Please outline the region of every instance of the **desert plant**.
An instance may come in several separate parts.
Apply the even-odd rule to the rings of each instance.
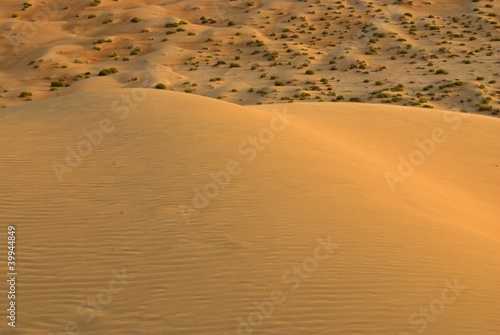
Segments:
[[[59,80],[60,81],[52,81],[51,83],[51,87],[63,87],[64,85],[63,81]]]
[[[33,96],[32,92],[28,92],[24,91],[20,93],[19,97],[21,98],[25,98]]]
[[[105,76],[118,73],[119,72],[118,69],[117,69],[113,67],[114,68],[105,69],[101,70],[98,74],[100,76]]]

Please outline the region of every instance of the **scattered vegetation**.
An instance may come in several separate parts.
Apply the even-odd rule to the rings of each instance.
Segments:
[[[117,69],[113,67],[111,68],[101,70],[98,74],[100,76],[105,76],[113,74],[119,73],[118,69]]]
[[[22,98],[26,98],[31,97],[33,96],[32,92],[28,92],[24,91],[20,93],[19,97]]]

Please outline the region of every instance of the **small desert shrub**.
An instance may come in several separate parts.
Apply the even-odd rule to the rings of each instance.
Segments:
[[[158,83],[155,87],[157,89],[166,89],[166,85],[162,83]]]
[[[312,70],[306,70],[305,74],[309,75],[313,75],[316,73]]]
[[[118,73],[119,72],[118,69],[114,68],[110,68],[108,69],[104,69],[100,71],[98,75],[101,76],[105,76]]]
[[[60,81],[52,81],[51,83],[51,87],[63,87],[64,85],[63,81],[59,80]]]
[[[110,39],[99,39],[93,42],[94,45],[97,44],[112,43],[112,40]]]
[[[208,23],[213,24],[217,23],[217,20],[209,18],[207,18],[204,16],[203,15],[200,19],[204,25],[205,24]]]
[[[33,96],[32,92],[28,92],[24,91],[20,93],[19,97],[21,98],[25,98]]]
[[[398,91],[404,91],[404,86],[401,84],[400,84],[396,86],[391,88],[391,91],[395,92]]]

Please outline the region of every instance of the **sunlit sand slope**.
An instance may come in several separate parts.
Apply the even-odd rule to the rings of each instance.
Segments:
[[[244,107],[203,97],[164,91],[123,89],[72,95],[3,109],[0,114],[0,174],[0,233],[3,248],[8,225],[16,226],[18,273],[16,329],[8,328],[5,316],[1,326],[2,334],[33,335],[85,333],[113,335],[158,334],[402,334],[497,335],[500,331],[500,246],[499,210],[500,178],[500,121],[483,116],[399,107],[334,103]],[[6,284],[0,287],[2,306],[7,307]]]

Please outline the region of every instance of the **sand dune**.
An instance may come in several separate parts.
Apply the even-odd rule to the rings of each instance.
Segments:
[[[148,87],[164,84],[166,89],[211,97],[242,105],[294,102],[341,102],[346,101],[410,106],[493,115],[500,113],[499,58],[499,7],[491,1],[449,0],[423,1],[300,1],[294,0],[262,1],[166,0],[161,2],[149,0],[92,1],[84,2],[72,0],[34,1],[26,9],[19,1],[7,0],[0,5],[0,22],[5,32],[0,39],[0,106],[5,107],[89,90],[81,87],[100,89],[143,87],[143,79],[149,75],[142,66],[149,64],[162,73]],[[121,75],[112,80],[97,76],[101,69],[116,67]],[[52,81],[63,80],[65,87],[52,87]],[[91,78],[93,83],[81,84]],[[109,42],[95,44],[101,39]]]
[[[495,335],[499,333],[500,219],[499,120],[478,115],[367,104],[331,103],[302,103],[245,107],[204,97],[169,91],[116,89],[75,94],[4,108],[0,114],[1,189],[0,214],[2,237],[8,225],[16,225],[18,242],[18,311],[15,330],[1,322],[2,334],[34,335],[43,334],[356,334],[460,334]],[[6,285],[1,285],[0,296],[6,297]]]

